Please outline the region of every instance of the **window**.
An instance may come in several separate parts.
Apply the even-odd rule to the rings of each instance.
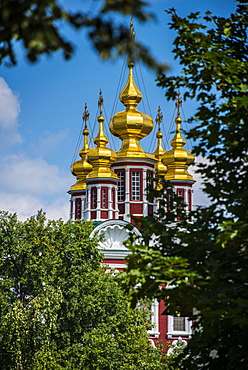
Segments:
[[[132,171],[132,178],[131,176],[132,184],[132,200],[140,200],[140,172],[138,171]]]
[[[181,336],[184,337],[190,338],[192,333],[191,326],[192,328],[192,321],[189,320],[188,317],[176,316],[172,316],[168,315],[168,331],[167,336],[169,339],[172,338],[176,338]]]
[[[101,191],[101,208],[108,208],[108,188],[102,188]]]
[[[148,320],[152,320],[152,316],[153,314],[151,304],[145,303],[141,303],[143,304],[139,304],[139,310],[146,313],[147,314],[146,317]]]
[[[152,184],[153,176],[153,172],[151,171],[147,171],[147,190],[146,188],[147,194],[152,188],[153,182]]]
[[[149,335],[155,338],[158,338],[160,333],[159,332],[159,316],[158,318],[159,312],[158,310],[159,304],[157,300],[158,299],[154,299],[151,304],[140,304],[139,307],[142,311],[147,312],[147,319],[149,319],[151,321],[152,325],[152,327],[148,332]]]
[[[173,191],[172,189],[168,189],[167,194],[167,209],[168,211],[172,211],[174,207],[173,206]]]
[[[96,207],[97,209],[97,191],[96,187],[92,187],[94,188],[91,188],[91,208],[95,209]]]
[[[82,202],[81,198],[76,198],[75,205],[75,219],[81,219],[82,206]]]
[[[183,207],[185,201],[184,197],[185,199],[184,193],[184,189],[178,189],[177,191],[177,195],[180,199],[181,197],[181,204],[180,208],[184,208]]]
[[[119,178],[120,179],[118,185],[117,195],[118,201],[124,201],[125,199],[125,174],[124,170],[120,170],[122,171],[117,171],[117,175]]]
[[[173,317],[173,331],[185,331],[185,317]]]
[[[182,197],[181,198],[183,197],[183,191],[182,190],[178,190],[178,197]]]

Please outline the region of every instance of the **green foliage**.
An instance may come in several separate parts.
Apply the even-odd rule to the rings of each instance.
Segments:
[[[184,88],[184,99],[194,99],[199,102],[197,111],[190,121],[194,123],[194,127],[187,136],[197,142],[194,151],[196,155],[207,156],[209,164],[201,164],[200,171],[205,181],[205,189],[213,202],[226,208],[228,212],[238,217],[242,216],[246,211],[246,205],[248,201],[248,191],[247,187],[248,181],[246,166],[247,160],[247,146],[248,128],[247,119],[248,101],[247,97],[248,85],[248,69],[247,58],[248,54],[247,33],[248,4],[239,4],[235,13],[226,18],[214,16],[209,12],[201,19],[199,13],[193,13],[187,18],[180,18],[173,8],[167,12],[172,16],[171,28],[175,30],[178,35],[174,42],[175,48],[173,52],[183,66],[181,75],[169,77],[161,75],[158,80],[160,85],[167,89],[166,93],[167,99],[174,99],[178,90]]]
[[[42,212],[24,222],[18,221],[17,217],[2,211],[0,217],[0,349],[0,369],[6,370],[19,369],[55,370],[68,369],[87,369],[91,370],[102,369],[131,369],[140,368],[150,370],[166,369],[161,355],[149,342],[147,334],[150,324],[146,317],[146,313],[136,308],[132,309],[127,298],[111,273],[104,273],[104,269],[100,264],[102,257],[97,250],[98,239],[88,237],[93,230],[91,222],[78,222],[48,221]]]
[[[147,3],[140,0],[117,0],[119,1],[107,0],[102,1],[96,0],[92,0],[75,10],[66,10],[58,0],[2,0],[0,4],[0,64],[4,63],[9,66],[17,65],[17,60],[16,47],[18,42],[21,42],[27,58],[32,63],[37,61],[41,55],[45,54],[49,55],[54,52],[59,51],[63,52],[63,57],[67,60],[71,58],[74,51],[74,45],[63,34],[64,26],[69,26],[76,30],[86,29],[87,35],[91,41],[93,46],[103,59],[112,58],[124,53],[130,52],[129,31],[128,26],[115,22],[115,12],[122,16],[132,16],[142,22],[145,22],[154,17],[151,13],[147,11]],[[150,67],[160,71],[165,69],[165,66],[160,65],[151,55],[148,49],[143,45],[136,42],[134,46],[136,57],[143,60]],[[94,13],[92,10],[93,5],[95,9]],[[95,3],[90,6],[90,2]]]
[[[247,311],[248,305],[248,292],[247,288],[248,276],[248,252],[247,248],[248,234],[248,173],[247,169],[248,127],[248,110],[247,87],[248,65],[247,30],[248,6],[246,2],[240,0],[236,12],[226,18],[214,16],[208,11],[202,19],[199,13],[192,13],[186,18],[179,17],[173,8],[168,11],[172,18],[171,26],[177,33],[174,52],[182,66],[182,72],[180,76],[167,77],[163,75],[158,77],[159,85],[167,89],[166,96],[170,99],[174,99],[179,88],[184,90],[184,99],[195,99],[198,103],[196,114],[189,120],[195,124],[187,136],[195,140],[194,153],[207,158],[206,164],[202,163],[199,170],[205,182],[205,191],[211,199],[211,206],[199,209],[189,214],[176,204],[178,199],[174,199],[177,215],[166,211],[166,201],[167,184],[162,195],[162,207],[157,214],[141,221],[141,228],[144,232],[144,243],[136,247],[130,242],[132,253],[130,257],[126,283],[134,301],[143,296],[154,297],[167,300],[167,314],[189,316],[194,322],[192,339],[177,360],[181,369],[246,369],[248,365],[248,350],[246,338],[248,327]]]
[[[6,315],[2,317],[2,324],[0,330],[1,356],[1,369],[6,369],[23,368],[29,368],[32,363],[36,364],[38,369],[40,363],[39,358],[41,353],[45,359],[46,366],[52,364],[53,352],[53,344],[50,338],[56,331],[56,323],[58,316],[59,305],[61,301],[61,291],[56,292],[54,289],[45,287],[42,295],[25,301],[16,300],[11,308]]]

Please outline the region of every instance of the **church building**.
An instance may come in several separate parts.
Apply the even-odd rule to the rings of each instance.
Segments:
[[[172,184],[176,194],[183,199],[186,209],[191,211],[193,206],[193,193],[192,186],[195,181],[188,171],[188,166],[194,162],[194,156],[191,152],[184,149],[186,141],[181,135],[181,121],[180,112],[181,100],[179,95],[176,103],[177,109],[177,116],[175,120],[175,134],[170,143],[172,148],[166,152],[163,148],[162,143],[163,134],[160,127],[162,116],[160,108],[156,117],[157,129],[156,137],[157,143],[156,150],[152,153],[145,152],[141,145],[141,140],[150,134],[154,128],[154,122],[150,116],[138,110],[138,106],[142,99],[142,94],[135,82],[133,75],[134,63],[129,57],[127,82],[120,94],[120,101],[124,106],[124,110],[115,114],[111,119],[109,125],[110,134],[120,138],[121,148],[116,152],[108,147],[107,129],[103,113],[103,97],[101,91],[98,103],[99,111],[98,120],[98,133],[94,140],[95,146],[90,149],[88,141],[89,134],[88,123],[89,114],[86,105],[83,117],[84,125],[83,134],[84,144],[79,153],[81,158],[72,164],[71,171],[76,178],[76,182],[69,191],[70,197],[70,219],[75,220],[79,219],[92,220],[95,226],[94,232],[105,235],[99,246],[104,256],[103,263],[114,269],[119,271],[124,269],[126,258],[129,252],[123,244],[129,235],[126,227],[129,223],[133,223],[132,216],[139,217],[155,213],[158,206],[158,201],[151,202],[147,197],[146,188],[151,178],[161,176]],[[167,315],[162,315],[165,309],[164,302],[159,302],[155,300],[151,309],[153,313],[151,317],[153,327],[149,334],[151,339],[155,342],[159,340],[165,344],[179,338],[186,340],[190,339],[191,333],[191,322],[185,317],[174,317]],[[138,236],[142,235],[140,231],[135,225],[134,231]]]

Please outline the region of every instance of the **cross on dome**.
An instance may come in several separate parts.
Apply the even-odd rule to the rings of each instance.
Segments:
[[[175,105],[177,109],[177,117],[181,116],[180,115],[180,109],[182,105],[182,101],[180,93],[180,91],[178,91],[176,103],[175,101]]]
[[[161,131],[161,127],[160,125],[162,121],[163,117],[163,114],[162,114],[160,106],[158,108],[157,115],[155,120],[157,124],[158,130],[159,133]]]
[[[82,118],[84,122],[84,129],[87,129],[87,125],[89,118],[90,114],[87,109],[87,103],[85,103],[84,112],[82,116]]]

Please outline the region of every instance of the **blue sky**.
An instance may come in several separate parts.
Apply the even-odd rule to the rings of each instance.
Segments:
[[[46,211],[49,218],[68,218],[69,210],[69,197],[67,192],[76,179],[69,172],[81,127],[81,118],[86,101],[90,114],[90,127],[93,132],[96,123],[98,92],[102,88],[104,99],[104,110],[106,121],[106,133],[110,136],[107,127],[107,122],[114,113],[123,109],[121,103],[114,105],[115,100],[120,91],[117,91],[123,65],[123,57],[114,62],[102,62],[85,36],[84,32],[76,33],[71,30],[65,30],[67,36],[75,45],[76,51],[71,61],[67,62],[63,60],[59,53],[50,57],[43,57],[37,64],[31,65],[26,61],[20,47],[18,66],[12,68],[0,67],[0,138],[1,142],[0,179],[0,209],[16,212],[22,220],[37,212],[41,208]],[[201,2],[194,0],[156,0],[150,2],[150,8],[155,14],[158,20],[145,25],[135,22],[136,39],[144,43],[158,60],[169,64],[173,73],[179,73],[179,65],[173,60],[172,45],[175,34],[168,27],[169,17],[163,10],[173,7],[177,9],[179,15],[184,16],[192,12],[209,10],[218,15],[226,16],[235,9],[235,0],[206,0]],[[148,70],[143,66],[136,65],[137,74],[136,82],[143,94],[144,104],[140,103],[138,108],[155,118],[158,106],[160,105],[164,116],[163,123],[165,133],[171,131],[170,126],[174,112],[174,104],[165,100],[163,90],[156,86],[154,72]],[[151,135],[141,143],[144,149],[154,151],[155,147],[154,135]],[[203,204],[205,200],[199,189],[200,181],[195,186],[195,203]],[[184,104],[183,109],[185,119],[192,114],[195,106],[193,102]],[[80,6],[82,2],[74,0],[67,0],[67,3]],[[125,87],[128,69],[124,68],[125,75],[121,87]],[[115,140],[116,150],[120,146]],[[114,149],[111,140],[109,145]],[[125,21],[129,23],[129,17]]]

